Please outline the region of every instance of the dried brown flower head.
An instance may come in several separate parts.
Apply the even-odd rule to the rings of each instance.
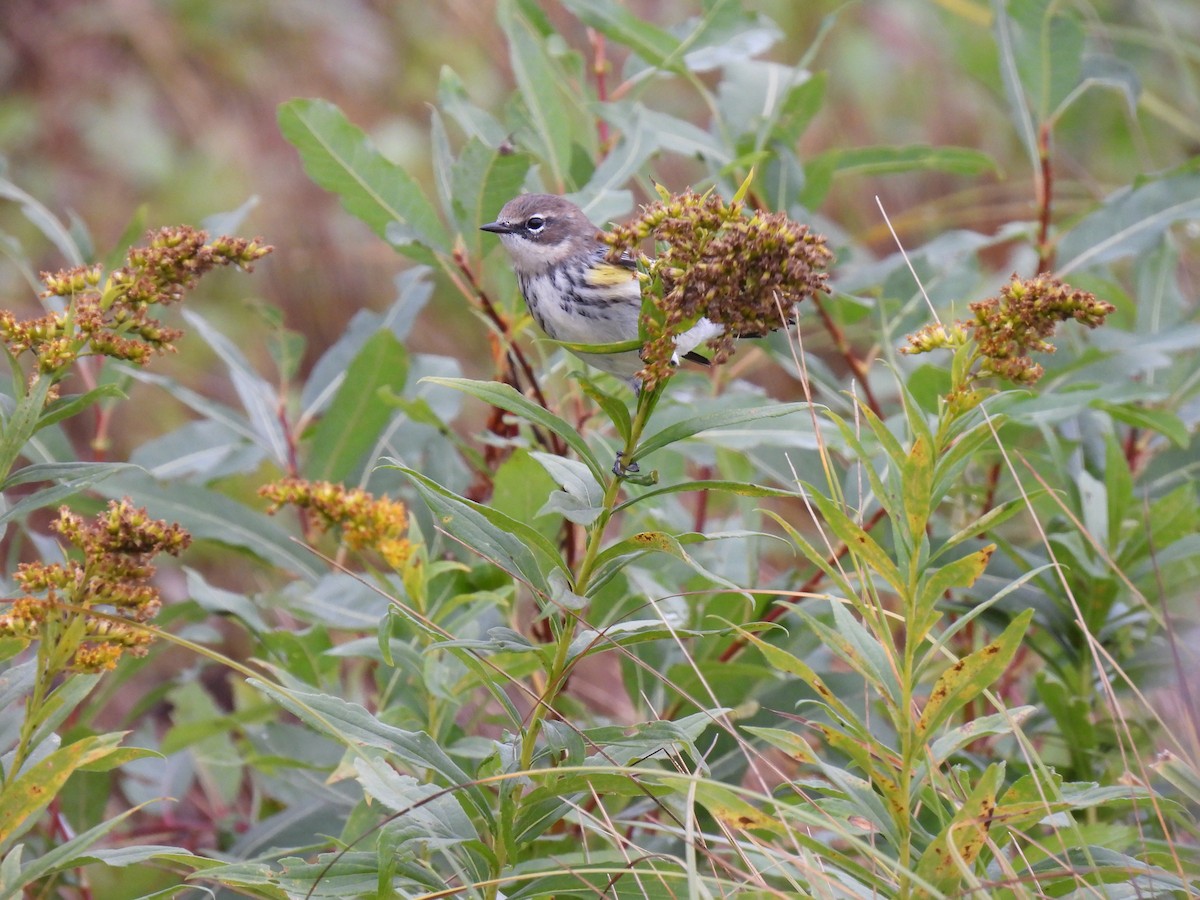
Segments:
[[[1019,384],[1033,384],[1043,376],[1044,368],[1032,360],[1030,353],[1053,353],[1056,348],[1049,340],[1060,323],[1072,319],[1092,328],[1102,324],[1115,307],[1087,292],[1074,289],[1048,274],[1022,280],[1014,274],[997,296],[969,304],[975,315],[974,321],[957,322],[950,326],[934,323],[909,336],[908,343],[900,352],[915,354],[938,349],[963,347],[972,337],[975,343],[973,363],[978,362],[978,369],[968,366],[972,379],[999,376]]]
[[[642,382],[649,389],[670,374],[675,336],[703,317],[725,326],[725,331],[708,342],[715,352],[714,363],[724,362],[734,350],[737,337],[760,336],[785,324],[795,304],[820,292],[828,292],[826,268],[833,258],[824,238],[781,213],[755,212],[746,217],[742,201],[727,203],[713,191],[703,195],[691,191],[666,197],[644,208],[639,218],[602,236],[616,257],[625,252],[638,259],[651,305],[641,322],[646,336]],[[650,237],[660,246],[656,259],[648,258],[638,247]]]

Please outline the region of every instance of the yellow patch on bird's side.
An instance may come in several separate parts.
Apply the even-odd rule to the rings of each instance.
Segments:
[[[599,262],[590,268],[584,278],[591,287],[605,287],[623,284],[636,279],[636,273],[629,269],[605,262]]]

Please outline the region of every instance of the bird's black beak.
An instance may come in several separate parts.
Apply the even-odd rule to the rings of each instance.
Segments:
[[[501,235],[505,234],[509,234],[513,232],[513,227],[503,222],[497,221],[480,226],[480,230]]]

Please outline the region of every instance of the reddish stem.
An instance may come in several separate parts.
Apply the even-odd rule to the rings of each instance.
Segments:
[[[594,78],[597,100],[602,104],[609,102],[607,79],[610,69],[606,54],[606,41],[604,35],[589,27],[587,34],[592,50],[592,74]],[[603,159],[610,151],[612,138],[607,121],[601,117],[597,117],[596,125],[599,144],[599,159]]]
[[[839,325],[831,317],[818,296],[814,295],[812,301],[825,328],[834,342],[835,347],[860,383],[867,405],[880,419],[885,418],[882,409],[870,386],[867,364],[856,356]]]
[[[1054,251],[1049,236],[1052,213],[1053,172],[1051,154],[1051,128],[1049,123],[1043,122],[1039,129],[1038,136],[1038,153],[1040,165],[1040,171],[1035,183],[1039,225],[1037,241],[1038,259],[1036,275],[1050,271],[1054,263]]]

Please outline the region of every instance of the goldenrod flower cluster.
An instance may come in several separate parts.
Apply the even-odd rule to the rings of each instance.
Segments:
[[[43,275],[43,299],[61,298],[63,304],[40,317],[19,322],[10,310],[0,310],[0,337],[14,357],[30,351],[38,361],[30,381],[45,375],[59,378],[74,361],[83,356],[105,356],[144,365],[155,355],[171,350],[182,332],[165,326],[150,314],[156,307],[177,303],[199,278],[216,267],[233,265],[246,269],[273,249],[258,241],[220,236],[209,243],[207,233],[187,226],[167,227],[148,234],[148,246],[130,248],[125,265],[104,276],[102,266],[82,266]]]
[[[703,316],[726,328],[710,341],[716,363],[724,362],[734,350],[736,338],[760,336],[783,326],[791,317],[794,305],[821,292],[828,292],[826,268],[834,257],[824,238],[781,213],[755,212],[747,216],[740,201],[727,203],[713,191],[703,195],[690,191],[647,205],[637,219],[602,236],[615,257],[627,252],[638,259],[654,310],[643,318],[643,329],[648,339],[642,353],[646,366],[640,377],[648,389],[669,375],[675,337]],[[639,250],[640,244],[652,237],[660,249],[653,260]]]
[[[1051,353],[1057,348],[1047,339],[1055,333],[1058,323],[1073,319],[1091,328],[1101,325],[1116,308],[1111,304],[1097,299],[1094,294],[1074,289],[1048,274],[1022,280],[1014,274],[997,296],[969,304],[975,315],[974,321],[957,322],[949,326],[934,322],[908,337],[908,346],[901,348],[901,353],[916,354],[944,348],[954,349],[973,339],[976,345],[975,352],[982,362],[974,377],[999,376],[1019,384],[1033,384],[1044,375],[1044,368],[1029,357],[1032,352]]]
[[[123,652],[144,656],[152,635],[137,626],[152,619],[162,606],[159,591],[149,582],[155,570],[149,561],[158,553],[177,555],[190,544],[190,535],[176,524],[153,519],[126,500],[110,501],[106,511],[87,522],[64,505],[51,527],[79,551],[79,558],[68,558],[62,563],[22,563],[13,578],[27,595],[11,600],[0,618],[0,636],[59,642],[64,671],[97,672],[114,668]],[[82,620],[82,631],[67,627]]]
[[[345,544],[355,550],[375,549],[393,569],[402,567],[412,550],[407,538],[408,520],[404,504],[386,497],[378,498],[364,490],[323,481],[312,482],[296,478],[288,478],[259,489],[259,494],[272,502],[271,515],[286,504],[317,513],[316,525],[323,531],[335,526],[340,527]]]

